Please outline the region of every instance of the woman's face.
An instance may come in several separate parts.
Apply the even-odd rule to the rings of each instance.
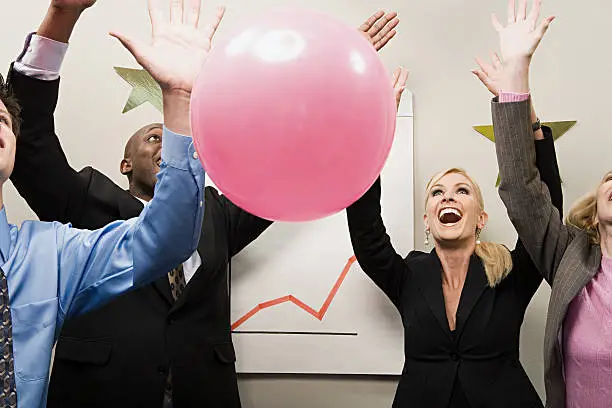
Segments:
[[[476,230],[483,230],[487,220],[487,215],[481,207],[475,187],[468,178],[459,173],[450,173],[445,175],[429,188],[424,218],[425,228],[429,230],[435,241],[441,245],[454,246],[460,243],[476,239]]]
[[[597,207],[596,220],[599,224],[608,225],[612,225],[612,171],[606,174],[597,190],[596,195]]]

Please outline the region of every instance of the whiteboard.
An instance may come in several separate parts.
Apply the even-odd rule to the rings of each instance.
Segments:
[[[342,212],[324,219],[303,223],[276,223],[232,260],[231,295],[232,334],[237,356],[237,371],[243,373],[390,374],[401,374],[404,360],[403,349],[403,331],[399,313],[387,298],[362,271],[354,260],[347,227],[346,212]],[[382,203],[384,220],[396,250],[402,255],[414,248],[413,189],[413,95],[406,89],[398,115],[394,144],[382,174]]]

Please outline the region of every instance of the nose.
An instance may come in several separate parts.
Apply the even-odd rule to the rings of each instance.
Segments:
[[[445,192],[443,197],[442,202],[455,202],[454,196],[452,192]]]

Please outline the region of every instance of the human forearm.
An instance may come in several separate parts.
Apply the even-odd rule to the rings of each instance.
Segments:
[[[190,123],[190,94],[183,91],[170,91],[163,91],[163,105],[164,125],[172,132],[183,135],[192,135]]]
[[[81,15],[84,9],[80,8],[62,8],[51,5],[48,10],[36,33],[37,35],[54,40],[59,42],[68,43],[75,26]]]

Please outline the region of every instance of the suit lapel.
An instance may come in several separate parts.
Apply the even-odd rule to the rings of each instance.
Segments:
[[[466,280],[461,294],[456,316],[456,324],[457,338],[459,337],[473,309],[484,292],[488,287],[488,283],[483,265],[480,259],[477,255],[473,254],[470,259]]]
[[[442,271],[442,266],[434,248],[428,256],[421,260],[415,269],[421,271],[416,274],[419,286],[429,307],[444,331],[450,339],[450,330],[446,313],[441,277]],[[475,306],[482,295],[488,287],[488,283],[482,262],[476,255],[471,255],[467,276],[461,295],[457,311],[456,322],[457,337],[461,334],[466,322]]]
[[[118,209],[120,217],[125,220],[136,217],[140,214],[144,207],[143,203],[126,191],[126,196],[118,201]],[[174,304],[174,300],[170,289],[170,285],[167,276],[163,276],[152,283],[152,285],[158,292],[161,297],[170,305]]]
[[[169,280],[167,275],[164,276],[156,280],[152,283],[153,287],[158,291],[160,295],[169,305],[173,305],[175,302],[171,292]]]
[[[446,314],[445,305],[442,289],[442,283],[441,278],[442,270],[442,266],[434,248],[427,256],[416,262],[414,270],[419,272],[415,273],[419,287],[422,292],[426,302],[446,335],[451,338],[450,330]]]
[[[121,197],[121,198],[118,202],[118,209],[120,218],[126,220],[131,218],[138,217],[140,213],[144,207],[143,203],[126,191],[125,197]]]

